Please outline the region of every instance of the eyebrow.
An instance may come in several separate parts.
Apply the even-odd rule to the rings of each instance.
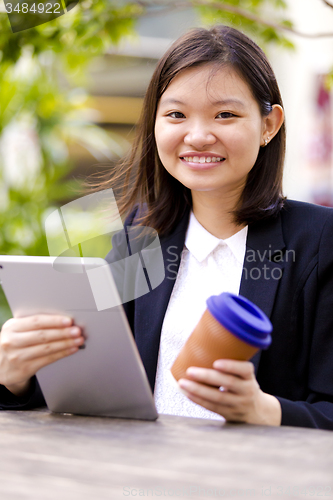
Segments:
[[[232,104],[237,105],[243,108],[245,107],[244,103],[241,101],[237,99],[231,98],[223,100],[213,101],[212,100],[212,104],[216,106],[227,105]],[[182,101],[172,98],[168,98],[164,100],[163,101],[163,96],[161,100],[161,105],[168,105],[172,104],[181,105],[186,105],[186,103]]]

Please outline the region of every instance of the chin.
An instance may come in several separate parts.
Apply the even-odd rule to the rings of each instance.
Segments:
[[[188,185],[190,186],[185,186],[188,187],[191,191],[200,192],[212,192],[216,190],[216,186],[198,186]]]

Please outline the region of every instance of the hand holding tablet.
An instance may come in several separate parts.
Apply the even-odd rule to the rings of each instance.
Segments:
[[[64,316],[44,315],[38,315],[19,318],[12,318],[3,325],[0,338],[0,383],[17,396],[23,396],[29,388],[31,378],[39,369],[64,357],[75,353],[84,342],[81,329],[73,324],[72,318]]]
[[[30,378],[36,373],[38,381],[49,409],[53,411],[86,415],[107,416],[155,420],[157,416],[151,389],[108,264],[104,259],[66,257],[57,267],[53,266],[55,257],[0,256],[0,280],[15,319],[10,320],[5,324],[1,334],[0,361],[0,383],[17,395],[22,395],[28,390]],[[92,290],[89,270],[99,270],[98,276],[103,287],[102,293],[106,295],[114,306],[100,310],[96,303],[96,290]],[[65,318],[72,318],[68,324],[64,323]],[[84,342],[86,349],[80,349]],[[79,327],[79,332],[72,329]]]

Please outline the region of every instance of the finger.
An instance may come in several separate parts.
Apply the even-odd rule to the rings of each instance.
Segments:
[[[69,328],[53,329],[44,329],[31,331],[18,334],[16,332],[10,336],[8,335],[3,338],[2,345],[5,347],[7,343],[12,348],[19,348],[31,346],[36,345],[45,344],[56,341],[76,338],[81,336],[81,330],[78,326],[73,326]]]
[[[61,328],[72,325],[73,322],[72,318],[66,316],[52,315],[35,315],[21,318],[12,318],[6,322],[3,326],[3,330],[11,330],[17,332],[22,332],[52,328]]]
[[[255,374],[254,367],[253,363],[249,361],[243,361],[227,359],[220,359],[213,362],[213,368],[222,372],[234,375],[244,379],[248,379],[253,378]]]
[[[33,376],[41,368],[67,356],[74,354],[79,350],[80,346],[73,342],[73,343],[64,345],[64,343],[54,343],[46,353],[40,352],[41,345],[39,348],[33,347],[29,347],[19,350],[17,350],[8,357],[7,362],[11,364],[10,373],[6,376],[7,381],[6,386],[15,385],[19,383],[25,382]]]
[[[227,422],[246,422],[246,416],[244,412],[235,409],[227,406],[223,406],[204,400],[199,397],[193,396],[189,396],[189,399],[195,403],[207,409],[208,410],[213,412],[224,417]]]
[[[79,347],[75,346],[74,347],[63,349],[48,355],[37,358],[31,363],[31,375],[35,374],[42,368],[46,366],[63,358],[67,357],[76,353],[79,349]]]
[[[208,369],[196,367],[189,367],[186,372],[186,377],[192,380],[211,386],[218,388],[222,386],[225,390],[236,393],[241,392],[245,392],[242,389],[242,384],[244,384],[244,380],[234,375],[226,374],[214,369]]]
[[[239,398],[234,394],[226,391],[221,392],[218,388],[212,387],[199,383],[185,379],[180,379],[178,383],[182,390],[185,390],[185,392],[212,404],[225,406],[228,407],[235,406]]]
[[[38,358],[49,357],[52,363],[53,356],[57,353],[63,351],[67,351],[74,348],[76,349],[84,343],[84,339],[81,335],[80,337],[59,341],[50,342],[45,344],[41,344],[27,347],[20,349],[15,350],[11,355],[7,355],[9,359],[12,364],[23,365],[28,362],[31,362]]]

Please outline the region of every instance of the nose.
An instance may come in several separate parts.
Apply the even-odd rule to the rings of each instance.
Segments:
[[[191,125],[188,130],[184,138],[184,143],[188,146],[193,146],[193,148],[198,150],[202,149],[206,146],[210,145],[215,144],[217,140],[215,134],[209,129],[208,125],[202,122],[198,122]]]

